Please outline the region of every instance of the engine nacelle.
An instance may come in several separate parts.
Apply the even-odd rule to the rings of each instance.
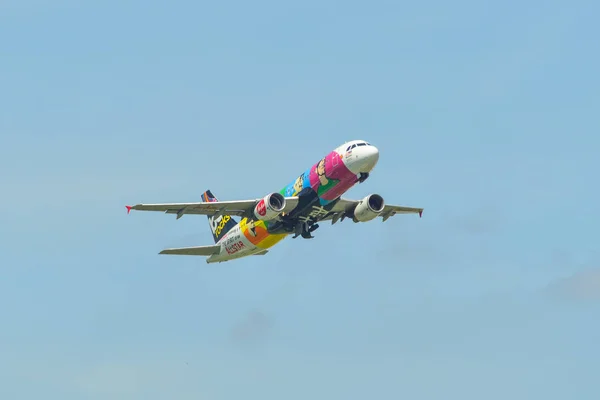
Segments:
[[[280,193],[275,192],[266,196],[258,202],[254,209],[254,215],[257,219],[265,221],[271,220],[275,218],[282,213],[284,209],[286,204],[285,199]]]
[[[383,199],[380,195],[376,194],[372,194],[367,196],[359,202],[354,211],[354,216],[353,218],[354,222],[366,222],[374,219],[383,211],[385,204]]]

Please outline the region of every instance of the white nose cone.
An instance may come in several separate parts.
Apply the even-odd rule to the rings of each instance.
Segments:
[[[378,149],[374,146],[370,145],[366,145],[357,147],[352,150],[352,155],[347,165],[350,171],[355,174],[366,173],[370,172],[374,168],[377,163],[379,159],[379,153]]]
[[[370,172],[374,168],[377,163],[379,159],[379,152],[376,147],[371,145],[366,147],[364,151],[365,153],[363,162],[361,168],[365,168],[360,172]]]

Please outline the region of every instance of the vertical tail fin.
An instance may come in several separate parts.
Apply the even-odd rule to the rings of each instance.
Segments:
[[[215,242],[216,243],[230,230],[236,226],[237,222],[229,215],[222,215],[220,216],[208,216],[209,225]],[[216,202],[218,201],[211,191],[208,190],[202,194],[202,201],[207,202]]]

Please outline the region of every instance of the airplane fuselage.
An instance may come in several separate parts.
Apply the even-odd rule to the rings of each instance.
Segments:
[[[261,253],[273,246],[289,235],[298,231],[298,222],[310,224],[311,219],[328,212],[327,208],[335,203],[342,195],[359,182],[364,181],[377,163],[379,158],[379,152],[377,148],[362,140],[357,140],[343,144],[328,154],[304,172],[296,179],[280,190],[280,194],[286,197],[293,196],[298,196],[299,200],[298,205],[291,211],[271,220],[265,221],[254,218],[243,217],[238,224],[227,232],[216,244],[221,246],[221,251],[217,254],[212,255],[206,259],[207,263],[221,262]],[[219,224],[226,222],[227,216],[222,216],[215,220],[215,225],[212,229],[219,229]]]

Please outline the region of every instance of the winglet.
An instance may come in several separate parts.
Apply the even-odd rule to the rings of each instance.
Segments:
[[[420,210],[419,212],[419,216],[421,219],[423,211],[424,210]]]
[[[132,206],[130,206],[126,205],[127,213],[129,214],[132,208]]]

